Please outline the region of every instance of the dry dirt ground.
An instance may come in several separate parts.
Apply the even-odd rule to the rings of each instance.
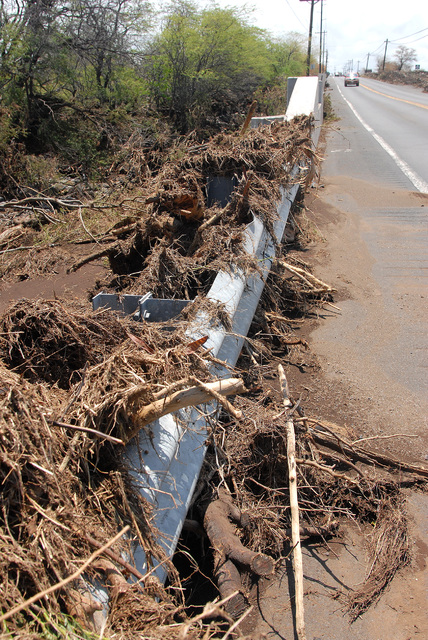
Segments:
[[[426,366],[424,344],[428,330],[426,318],[428,292],[421,281],[410,276],[398,278],[390,297],[385,295],[373,273],[374,259],[363,236],[367,232],[366,223],[355,213],[338,209],[330,204],[331,195],[344,194],[358,198],[363,192],[367,198],[387,206],[389,200],[395,206],[428,203],[427,195],[411,192],[393,193],[362,182],[340,177],[325,181],[312,200],[307,202],[310,221],[319,230],[320,238],[307,252],[308,261],[314,266],[317,275],[337,289],[335,300],[338,309],[326,307],[307,329],[312,353],[316,355],[320,373],[310,381],[298,376],[296,382],[301,392],[308,383],[307,404],[309,411],[353,428],[358,437],[382,436],[403,433],[410,437],[373,441],[372,444],[403,460],[420,464],[427,460],[428,448],[427,418],[428,414],[427,382],[424,370]],[[415,345],[415,335],[420,337],[420,343]],[[399,308],[398,316],[392,305]],[[397,232],[386,229],[385,234]],[[413,337],[409,335],[411,326]]]

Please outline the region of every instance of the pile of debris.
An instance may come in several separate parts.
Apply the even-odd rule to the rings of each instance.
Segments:
[[[344,517],[375,522],[373,564],[367,581],[347,604],[355,616],[372,603],[398,567],[409,559],[406,522],[401,502],[400,485],[425,483],[428,472],[363,449],[346,429],[305,416],[301,401],[290,396],[282,365],[305,358],[307,343],[296,333],[296,321],[318,305],[332,304],[333,289],[314,276],[295,250],[303,237],[297,217],[291,218],[282,251],[274,265],[234,375],[240,376],[233,404],[217,392],[211,364],[218,364],[201,339],[191,341],[186,334],[187,322],[202,309],[227,326],[222,308],[206,302],[204,295],[216,272],[237,264],[247,273],[259,269],[242,249],[242,233],[252,214],[261,217],[270,229],[280,191],[291,178],[286,169],[312,154],[307,118],[288,125],[280,124],[244,135],[221,136],[202,146],[187,138],[183,154],[173,155],[154,175],[139,151],[131,148],[114,170],[123,170],[136,191],[119,202],[57,203],[39,197],[25,214],[38,217],[38,226],[18,221],[26,202],[0,203],[6,232],[20,224],[22,235],[3,234],[2,273],[9,276],[17,265],[31,277],[46,263],[49,247],[26,248],[46,222],[43,205],[54,207],[72,228],[73,243],[81,232],[99,246],[76,261],[70,251],[57,256],[72,270],[107,255],[112,273],[97,287],[116,292],[151,291],[157,296],[193,300],[177,318],[166,323],[134,322],[107,310],[89,311],[84,304],[65,300],[20,300],[0,317],[0,477],[2,481],[0,547],[1,621],[3,636],[34,638],[42,636],[99,637],[133,638],[137,632],[146,638],[223,637],[240,634],[238,624],[247,614],[249,585],[259,577],[272,574],[291,550],[299,549],[296,535],[326,537],[336,534]],[[142,428],[150,434],[151,419],[175,408],[178,394],[191,390],[194,405],[217,400],[222,410],[219,420],[212,420],[207,454],[185,527],[199,542],[187,553],[193,575],[185,577],[165,555],[153,522],[153,509],[137,491],[124,461],[124,446]],[[222,600],[200,603],[196,614],[189,608],[195,577],[204,574],[194,557],[202,543]],[[207,203],[207,181],[211,175],[228,177],[234,184],[229,204]],[[83,210],[118,218],[95,236],[81,218]],[[110,597],[110,615],[100,625],[97,616],[102,605],[92,595],[97,581],[107,585]],[[140,543],[148,562],[148,572],[142,576],[130,561],[133,541]],[[157,580],[152,569],[161,562],[170,576],[165,586]],[[299,560],[295,557],[296,586],[299,581]]]
[[[369,73],[368,76],[388,83],[410,85],[421,88],[424,92],[428,92],[428,72],[419,70],[411,71],[386,70],[376,73]]]
[[[73,272],[91,261],[107,258],[113,276],[98,284],[98,288],[125,293],[130,290],[151,291],[155,297],[174,297],[189,299],[208,290],[218,270],[227,268],[233,263],[248,269],[257,267],[248,263],[241,246],[242,234],[246,224],[256,214],[270,230],[276,215],[275,202],[280,200],[280,189],[293,180],[288,170],[314,156],[310,138],[310,118],[300,117],[289,123],[278,123],[274,126],[240,133],[219,135],[205,144],[196,144],[192,136],[177,142],[163,158],[163,163],[148,161],[143,149],[125,148],[120,160],[111,169],[111,187],[107,195],[102,189],[96,198],[84,201],[70,196],[65,199],[43,197],[39,194],[19,200],[0,202],[0,218],[3,228],[0,232],[0,274],[4,279],[25,278],[45,274],[62,266]],[[210,191],[215,180],[226,181],[226,196],[231,195],[230,201],[222,205],[222,196]],[[80,259],[74,258],[78,247]]]

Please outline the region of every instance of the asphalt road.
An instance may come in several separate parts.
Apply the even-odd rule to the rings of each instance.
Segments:
[[[377,392],[388,398],[388,390],[395,388],[396,393],[406,397],[411,394],[419,408],[418,424],[425,423],[422,407],[428,398],[427,368],[428,364],[428,195],[418,190],[400,165],[372,134],[381,135],[389,146],[395,145],[396,154],[412,161],[412,169],[428,176],[428,110],[410,105],[401,100],[428,102],[428,97],[412,88],[406,88],[370,81],[370,87],[381,85],[379,93],[401,96],[400,101],[382,97],[382,104],[378,104],[379,95],[360,87],[344,88],[342,83],[333,80],[332,93],[333,107],[340,120],[332,126],[328,134],[322,176],[327,186],[321,197],[326,205],[334,207],[345,218],[348,230],[353,225],[352,238],[338,238],[338,243],[349,244],[346,256],[332,250],[338,261],[334,269],[347,276],[352,300],[346,301],[341,319],[328,323],[316,333],[316,337],[329,336],[337,344],[323,344],[325,353],[334,346],[340,347],[354,365],[350,377],[367,378],[370,382],[384,380],[384,388]],[[419,124],[419,139],[425,140],[426,168],[411,160],[408,144],[397,145],[407,136],[396,134],[386,135],[395,128],[388,122],[390,109],[384,110],[383,103],[393,103],[393,110],[412,110],[423,117]],[[375,128],[377,121],[382,123],[382,131]],[[338,277],[338,287],[344,284]],[[365,121],[372,130],[366,129]]]
[[[343,78],[335,78],[330,81],[334,90],[334,95],[339,94],[360,124],[392,159],[410,181],[409,187],[428,194],[428,95],[419,89],[408,86],[394,85],[374,80],[360,78],[360,87],[344,87]],[[339,103],[335,97],[335,104]]]

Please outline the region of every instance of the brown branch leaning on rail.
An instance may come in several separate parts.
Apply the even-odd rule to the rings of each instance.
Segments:
[[[189,406],[197,406],[209,402],[214,398],[218,399],[218,395],[223,396],[234,395],[242,393],[246,391],[243,381],[239,378],[230,378],[208,383],[204,383],[203,387],[199,385],[180,390],[160,400],[156,400],[150,404],[142,407],[137,411],[133,419],[134,425],[127,437],[128,441],[134,437],[142,428],[157,419],[163,416]]]

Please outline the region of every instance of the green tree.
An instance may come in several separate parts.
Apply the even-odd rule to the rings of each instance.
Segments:
[[[258,85],[267,81],[271,72],[267,41],[265,32],[250,25],[240,12],[234,8],[221,9],[217,7],[200,10],[191,2],[177,2],[168,9],[161,32],[152,42],[143,71],[149,81],[150,91],[157,107],[171,116],[179,129],[184,132],[194,125],[199,116],[213,114],[220,115],[231,109],[236,109],[247,102]]]
[[[269,82],[259,88],[256,95],[259,105],[260,112],[266,115],[277,115],[285,112],[285,108],[287,87],[287,78],[290,76],[298,76],[305,75],[306,71],[306,39],[298,33],[292,32],[282,37],[271,39],[268,43],[268,48],[270,59],[271,72]]]
[[[95,93],[101,103],[115,98],[115,88],[119,87],[122,73],[125,69],[135,68],[140,60],[144,39],[144,34],[149,30],[152,13],[151,5],[145,0],[72,0],[72,13],[64,28],[65,42],[75,64],[74,81],[79,77],[85,91],[89,93]]]
[[[36,103],[35,97],[43,88],[49,80],[52,67],[52,53],[55,49],[55,36],[57,19],[66,9],[55,2],[46,0],[17,0],[15,4],[6,0],[1,5],[0,11],[2,28],[0,38],[0,86],[2,90],[3,101],[15,101],[23,108],[22,112],[27,121],[31,121]]]
[[[283,37],[273,39],[270,44],[269,49],[272,61],[273,73],[274,79],[284,78],[284,77],[305,75],[306,67],[306,40],[304,36],[295,32],[291,32]]]
[[[149,29],[150,6],[146,0],[33,0],[0,0],[0,85],[3,107],[7,108],[9,130],[26,142],[27,150],[38,151],[67,146],[68,133],[73,144],[83,140],[76,129],[77,113],[80,120],[90,117],[90,110],[96,107],[115,108],[125,101],[134,104],[145,86],[138,71],[145,32]],[[85,138],[97,140],[96,121],[93,117],[91,136],[85,126]]]

